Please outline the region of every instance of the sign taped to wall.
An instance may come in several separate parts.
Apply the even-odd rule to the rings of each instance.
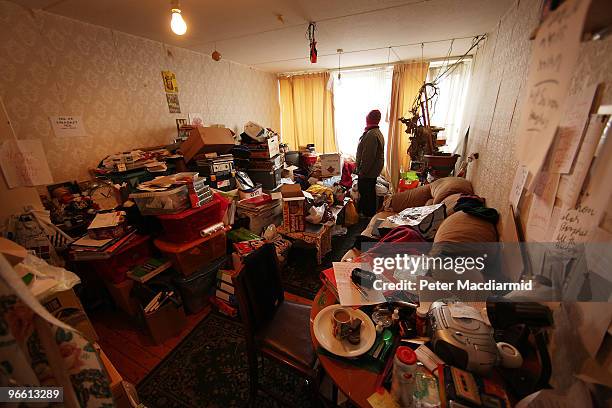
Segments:
[[[80,116],[64,115],[62,116],[54,116],[49,118],[54,132],[55,136],[60,137],[81,137],[88,136],[83,126],[82,117]]]
[[[51,184],[53,180],[41,141],[36,139],[29,140],[8,140],[4,142],[0,148],[0,165],[9,188],[14,188],[24,186],[33,186]]]

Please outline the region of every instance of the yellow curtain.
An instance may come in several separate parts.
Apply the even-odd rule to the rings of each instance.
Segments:
[[[333,118],[333,93],[327,86],[330,77],[329,73],[318,73],[279,78],[281,118],[281,140],[297,151],[299,147],[310,143],[314,143],[316,151],[326,153],[337,152]]]
[[[429,66],[429,62],[416,62],[414,63],[395,65],[392,80],[392,91],[389,118],[389,133],[387,147],[387,157],[386,170],[388,178],[392,181],[392,185],[396,188],[399,180],[399,176],[400,168],[408,169],[410,164],[410,159],[407,153],[409,145],[409,135],[405,133],[405,127],[398,118],[411,116],[410,110],[414,102],[421,87],[425,81]]]

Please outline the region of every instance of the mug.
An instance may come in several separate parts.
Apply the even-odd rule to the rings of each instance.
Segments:
[[[341,340],[346,338],[350,334],[350,330],[351,316],[350,312],[343,308],[337,308],[333,313],[331,317],[332,323],[332,331],[335,338]]]

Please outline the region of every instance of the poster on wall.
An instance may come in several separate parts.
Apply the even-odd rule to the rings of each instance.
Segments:
[[[52,177],[44,151],[41,141],[37,139],[29,140],[8,140],[4,142],[0,148],[0,165],[9,189],[23,186],[32,186],[45,185],[53,183]]]
[[[169,113],[181,113],[180,105],[179,101],[178,94],[170,93],[166,93],[166,97],[168,105],[169,111]]]
[[[578,55],[583,26],[590,0],[567,0],[546,18],[540,26],[534,42],[526,88],[527,97],[523,106],[517,133],[519,137],[517,153],[517,158],[534,175],[538,174],[557,131],[570,81]]]
[[[175,73],[171,71],[161,71],[162,73],[163,82],[166,94],[167,93],[178,93],[178,86]]]
[[[81,116],[63,115],[61,116],[54,116],[49,118],[54,132],[55,136],[60,137],[83,137],[88,136],[84,128]]]
[[[194,126],[204,126],[204,124],[203,117],[201,113],[189,113],[188,116],[189,120],[189,124],[193,125]]]

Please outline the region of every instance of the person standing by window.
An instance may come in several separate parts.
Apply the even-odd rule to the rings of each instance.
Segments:
[[[376,181],[383,168],[384,160],[384,138],[379,128],[379,124],[381,119],[381,112],[378,110],[371,110],[366,117],[366,126],[364,132],[360,138],[356,155],[356,170],[358,177],[358,188],[360,196],[359,207],[360,213],[371,218],[376,212],[377,207],[376,192]]]

